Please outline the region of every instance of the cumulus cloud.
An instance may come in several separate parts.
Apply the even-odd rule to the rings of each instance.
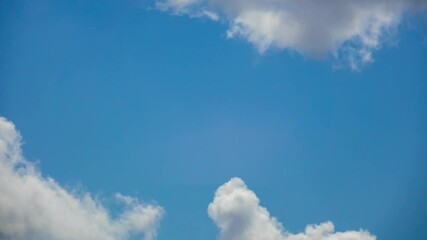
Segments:
[[[300,0],[296,1],[292,0],[156,0],[159,9],[177,14],[184,14],[195,16],[214,16],[214,20],[222,20],[228,23],[229,27],[226,35],[230,38],[243,38],[255,45],[259,52],[263,53],[271,48],[286,49],[296,51],[310,56],[319,57],[331,55],[356,70],[362,65],[373,61],[372,51],[379,49],[390,33],[395,31],[404,13],[409,11],[426,9],[427,0]]]
[[[58,184],[54,179],[43,177],[34,164],[24,159],[21,149],[21,137],[13,124],[0,116],[0,239],[8,239],[21,240],[25,239],[36,240],[41,239],[45,240],[54,239],[110,240],[126,239],[134,235],[143,234],[145,239],[150,240],[154,239],[159,222],[164,212],[159,205],[141,203],[135,198],[117,194],[116,199],[124,204],[124,211],[116,218],[112,218],[107,209],[88,193],[75,193],[68,191]]]
[[[335,232],[334,225],[330,222],[325,222],[318,225],[308,225],[303,233],[294,234],[287,232],[279,222],[273,217],[269,213],[266,208],[260,206],[260,201],[257,197],[254,192],[249,189],[241,179],[237,178],[232,178],[231,180],[218,188],[215,194],[213,201],[209,204],[208,213],[220,230],[220,240],[376,240],[375,236],[364,230],[340,232]]]

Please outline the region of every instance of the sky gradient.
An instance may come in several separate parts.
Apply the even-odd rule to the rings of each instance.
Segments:
[[[214,199],[215,190],[234,177],[240,177],[268,211],[291,233],[303,232],[307,224],[319,224],[330,220],[338,231],[366,229],[380,240],[426,239],[427,207],[427,20],[425,9],[418,12],[405,12],[393,30],[372,52],[372,61],[361,63],[355,68],[329,54],[319,57],[314,53],[305,53],[305,45],[275,45],[281,38],[272,37],[271,48],[260,53],[258,46],[245,35],[226,37],[232,20],[212,20],[207,17],[194,15],[197,11],[175,12],[169,9],[159,9],[154,2],[146,1],[38,1],[0,1],[0,115],[14,124],[22,136],[24,157],[31,162],[36,162],[43,176],[49,176],[66,189],[81,188],[99,198],[113,216],[119,209],[114,203],[115,192],[164,208],[156,239],[218,239],[220,232],[208,214],[208,206]]]

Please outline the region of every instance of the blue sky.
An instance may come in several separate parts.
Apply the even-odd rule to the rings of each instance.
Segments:
[[[162,206],[165,212],[156,239],[218,239],[219,231],[206,211],[216,189],[233,177],[239,177],[255,192],[264,207],[290,232],[302,232],[306,225],[332,221],[338,231],[366,229],[380,239],[423,239],[427,237],[424,227],[427,222],[427,127],[427,30],[425,10],[405,13],[390,36],[372,50],[373,60],[354,69],[329,56],[320,58],[297,48],[276,46],[263,53],[245,36],[229,38],[226,33],[230,26],[227,20],[213,21],[206,17],[194,15],[196,11],[175,12],[168,9],[158,10],[154,2],[144,1],[1,1],[0,20],[0,115],[14,123],[22,136],[24,156],[30,161],[38,163],[43,175],[51,177],[67,189],[79,186],[99,197],[114,213],[116,206],[110,202],[116,192],[137,197],[141,200]]]

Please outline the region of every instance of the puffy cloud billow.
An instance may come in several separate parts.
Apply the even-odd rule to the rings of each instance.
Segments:
[[[427,8],[427,0],[297,0],[164,0],[156,0],[157,9],[178,14],[185,14],[195,17],[205,16],[214,20],[220,20],[228,23],[229,27],[226,35],[230,38],[240,37],[255,45],[260,54],[271,48],[286,49],[296,51],[306,55],[317,57],[323,57],[329,54],[353,69],[357,69],[362,65],[373,61],[372,52],[380,48],[390,34],[395,31],[404,13],[411,11],[421,11]]]
[[[21,240],[77,239],[86,240],[109,240],[126,239],[133,235],[142,234],[146,240],[154,239],[159,222],[164,212],[162,208],[155,204],[140,203],[137,199],[119,194],[116,195],[117,200],[124,204],[124,211],[115,218],[111,217],[108,210],[88,193],[81,193],[75,194],[60,186],[54,179],[43,177],[34,164],[24,159],[21,150],[21,137],[13,124],[0,116],[0,239]]]
[[[60,186],[54,179],[44,177],[33,163],[23,158],[21,147],[21,137],[13,124],[0,116],[0,239],[13,240],[52,240],[56,239],[71,240],[75,239],[88,240],[114,240],[127,239],[134,235],[143,234],[145,240],[153,240],[164,212],[163,208],[155,204],[142,203],[132,197],[116,194],[116,199],[125,205],[125,210],[113,219],[107,209],[89,193],[75,193]],[[278,221],[270,215],[266,208],[262,207],[256,194],[248,188],[240,178],[234,178],[218,188],[212,201],[208,207],[208,214],[220,230],[220,240],[376,240],[375,236],[365,230],[336,232],[331,222],[325,222],[318,225],[308,225],[303,233],[294,234],[286,231]]]
[[[218,188],[215,194],[213,202],[209,204],[208,213],[220,230],[220,240],[376,240],[375,236],[364,230],[340,232],[335,232],[334,225],[330,222],[321,223],[320,225],[308,225],[303,233],[293,234],[285,231],[281,224],[273,217],[269,213],[266,208],[260,206],[260,201],[257,197],[254,192],[249,189],[240,178],[234,178]]]

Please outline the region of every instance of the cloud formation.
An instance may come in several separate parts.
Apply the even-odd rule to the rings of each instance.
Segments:
[[[427,0],[300,0],[296,1],[292,0],[157,0],[156,4],[159,9],[177,14],[185,14],[194,17],[206,16],[214,20],[221,20],[227,22],[229,26],[227,33],[228,38],[243,38],[255,45],[259,52],[263,53],[271,48],[286,49],[296,51],[303,54],[316,57],[323,57],[329,54],[354,69],[358,69],[362,65],[373,61],[372,52],[380,47],[387,38],[396,28],[405,12],[425,9],[427,5]]]
[[[117,200],[124,204],[124,210],[118,217],[113,219],[105,207],[88,193],[74,193],[66,190],[53,179],[43,177],[34,164],[24,159],[21,149],[21,137],[13,124],[0,116],[0,239],[9,239],[20,240],[28,239],[35,240],[42,239],[47,240],[52,239],[109,240],[126,239],[133,235],[143,233],[146,240],[154,239],[158,225],[164,211],[159,205],[140,203],[137,199],[119,194],[116,195]]]
[[[364,230],[340,232],[335,232],[334,225],[330,222],[325,222],[318,225],[308,225],[303,233],[293,234],[285,231],[281,224],[273,217],[269,213],[266,208],[260,206],[260,201],[257,197],[254,192],[249,189],[241,179],[237,178],[232,178],[231,180],[218,188],[215,194],[213,201],[209,204],[208,213],[220,230],[220,240],[376,240],[375,236]]]

